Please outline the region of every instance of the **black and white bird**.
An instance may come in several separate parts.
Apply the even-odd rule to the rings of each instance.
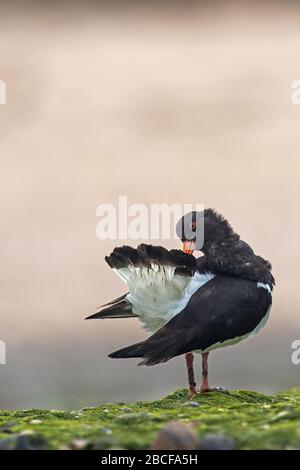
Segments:
[[[202,374],[200,392],[210,391],[208,379],[208,355],[211,350],[237,343],[257,333],[267,323],[272,303],[272,291],[275,283],[270,263],[261,257],[256,255],[250,246],[242,240],[223,217],[212,209],[207,209],[202,213],[192,212],[184,216],[177,224],[176,231],[183,244],[183,250],[167,250],[162,247],[142,244],[136,249],[126,246],[117,248],[105,259],[109,265],[127,284],[129,292],[105,305],[103,309],[87,318],[118,318],[139,317],[145,329],[152,334],[148,339],[110,354],[110,358],[141,358],[139,365],[150,366],[166,362],[179,355],[185,355],[189,385],[189,392],[191,397],[197,393],[193,366],[194,352],[201,353],[202,359]],[[200,246],[196,236],[199,223],[204,224],[204,241]],[[204,255],[197,259],[193,256],[194,250],[201,250]]]

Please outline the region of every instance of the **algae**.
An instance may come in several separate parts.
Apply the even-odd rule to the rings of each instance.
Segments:
[[[209,433],[220,433],[234,439],[237,449],[292,449],[299,448],[300,442],[300,389],[293,389],[271,396],[251,391],[212,392],[198,395],[190,403],[186,390],[178,390],[160,400],[121,404],[113,403],[71,411],[30,409],[26,410],[0,410],[0,441],[14,436],[34,434],[43,438],[47,449],[67,449],[75,439],[85,439],[91,448],[104,449],[116,448],[123,449],[148,449],[157,432],[169,422],[174,420],[193,424],[200,438]]]

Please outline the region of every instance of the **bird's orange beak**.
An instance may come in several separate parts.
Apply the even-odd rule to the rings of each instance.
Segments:
[[[193,254],[195,247],[195,242],[193,241],[184,241],[183,244],[182,251],[187,254]]]

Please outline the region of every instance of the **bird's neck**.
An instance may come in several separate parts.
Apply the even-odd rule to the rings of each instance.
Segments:
[[[220,242],[212,243],[207,248],[205,254],[205,259],[206,271],[209,271],[215,274],[220,274],[228,276],[237,277],[253,281],[270,284],[271,289],[275,282],[271,272],[271,267],[270,263],[261,257],[256,255],[255,254],[249,245],[239,239],[227,239]]]

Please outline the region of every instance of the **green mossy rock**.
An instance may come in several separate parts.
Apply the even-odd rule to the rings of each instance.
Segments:
[[[45,448],[58,449],[68,448],[75,439],[81,446],[102,449],[112,448],[127,449],[148,449],[157,432],[169,422],[174,420],[193,424],[200,438],[208,433],[217,433],[233,438],[238,449],[294,449],[300,447],[300,389],[294,389],[286,392],[271,396],[249,391],[232,391],[228,393],[215,392],[199,395],[189,402],[186,390],[179,390],[158,401],[149,401],[125,404],[108,404],[97,407],[68,412],[53,410],[41,410],[37,409],[0,411],[0,444],[19,435],[33,435],[43,439]]]

